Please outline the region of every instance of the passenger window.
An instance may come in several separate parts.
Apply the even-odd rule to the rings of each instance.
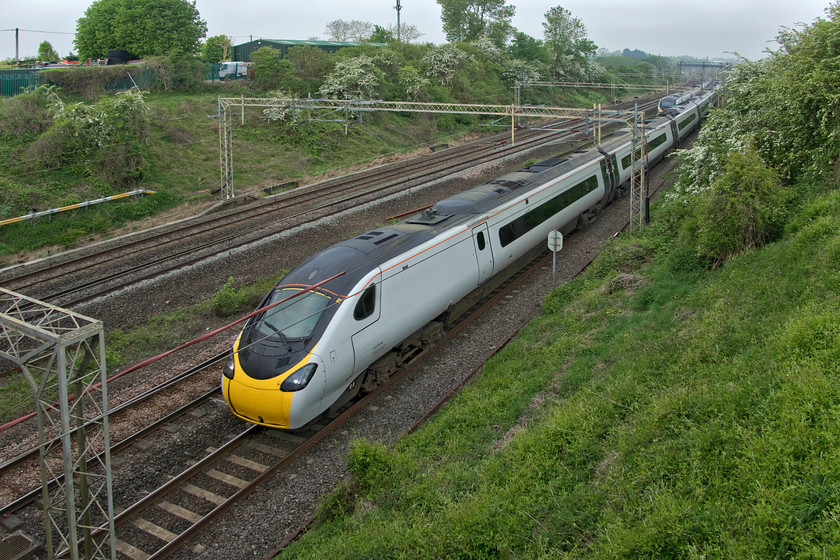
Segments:
[[[485,240],[484,234],[483,232],[479,232],[476,237],[477,241],[477,245],[479,250],[482,251],[484,250],[486,245]]]
[[[370,316],[374,312],[375,304],[375,285],[370,285],[365,291],[359,299],[354,310],[354,318],[357,320],[362,320]]]

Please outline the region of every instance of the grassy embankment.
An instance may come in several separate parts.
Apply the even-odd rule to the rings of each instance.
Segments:
[[[0,114],[19,119],[0,129],[2,140],[0,169],[0,218],[11,218],[28,213],[33,208],[42,211],[140,187],[156,191],[156,195],[132,202],[110,203],[75,212],[68,212],[31,224],[27,222],[3,227],[0,233],[0,256],[20,255],[42,247],[63,246],[101,236],[132,223],[185,205],[210,204],[219,197],[210,193],[219,187],[219,141],[216,123],[217,93],[190,94],[172,93],[145,94],[149,123],[146,144],[137,149],[146,160],[142,177],[123,187],[105,184],[89,174],[99,161],[37,164],[40,160],[53,162],[51,124],[46,108],[16,98],[0,100]],[[247,109],[244,126],[236,126],[233,145],[234,185],[237,193],[259,192],[260,188],[327,173],[337,173],[379,158],[394,157],[432,143],[451,141],[480,129],[473,120],[453,116],[431,117],[412,115],[378,114],[366,116],[364,125],[351,124],[345,137],[343,123],[323,122],[292,126],[285,122],[268,122],[260,118],[259,110]],[[117,145],[113,151],[122,151],[125,146]]]
[[[789,223],[783,239],[762,249],[750,251],[714,271],[704,270],[656,221],[645,232],[613,242],[581,277],[557,289],[544,303],[543,314],[485,366],[484,372],[429,423],[391,449],[365,441],[357,442],[348,459],[353,478],[322,504],[317,526],[286,550],[280,558],[840,558],[840,269],[840,191],[810,199]],[[633,275],[631,282],[614,282],[620,273]]]

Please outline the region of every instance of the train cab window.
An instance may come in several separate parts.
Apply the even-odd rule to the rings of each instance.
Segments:
[[[479,232],[476,237],[477,246],[479,250],[479,251],[483,251],[485,249],[486,245],[485,237],[483,232]]]
[[[267,337],[280,336],[289,339],[305,338],[311,335],[319,319],[327,308],[331,301],[329,297],[321,293],[312,291],[301,294],[298,287],[276,289],[264,304],[267,306],[284,300],[288,300],[256,317],[254,326],[261,336]]]
[[[354,318],[357,320],[362,320],[370,316],[374,312],[375,306],[375,285],[370,285],[364,292],[359,299],[354,310]]]

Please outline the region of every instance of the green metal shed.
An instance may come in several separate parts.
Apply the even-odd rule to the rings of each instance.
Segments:
[[[246,62],[250,62],[250,54],[259,48],[267,46],[279,50],[282,56],[286,56],[288,49],[294,46],[310,46],[322,49],[328,52],[335,52],[341,48],[365,45],[370,45],[379,47],[386,46],[386,43],[334,41],[268,39],[260,38],[256,40],[251,41],[238,45],[232,46],[232,60]]]

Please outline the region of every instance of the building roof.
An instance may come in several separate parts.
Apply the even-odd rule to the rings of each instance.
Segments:
[[[304,40],[282,39],[277,39],[259,38],[245,43],[242,43],[242,45],[259,41],[275,43],[283,45],[291,46],[338,47],[349,47],[362,45],[364,44],[376,46],[386,46],[386,43],[368,42],[338,41]]]

